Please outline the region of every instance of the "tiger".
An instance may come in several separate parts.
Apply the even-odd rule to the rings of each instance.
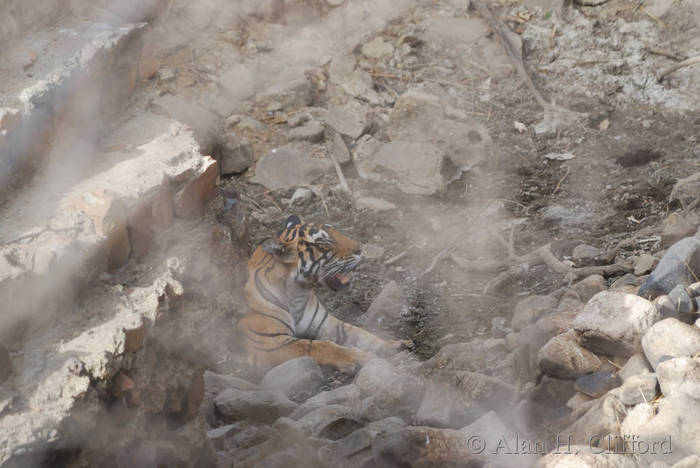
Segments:
[[[254,251],[248,262],[248,279],[243,289],[250,310],[238,321],[237,327],[244,338],[249,363],[255,366],[270,368],[293,358],[309,356],[320,365],[330,366],[345,372],[353,372],[377,354],[386,354],[413,346],[408,340],[385,340],[361,328],[337,319],[319,301],[314,288],[324,287],[336,292],[348,286],[354,270],[363,259],[360,243],[346,236],[331,226],[325,224],[303,223],[297,215],[290,215],[277,236],[265,239]]]

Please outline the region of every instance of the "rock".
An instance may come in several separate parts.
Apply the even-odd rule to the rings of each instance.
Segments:
[[[313,199],[314,195],[312,191],[307,188],[301,187],[296,189],[292,196],[290,200],[290,206],[302,206],[307,204]]]
[[[667,318],[655,324],[644,336],[641,343],[646,357],[654,369],[656,370],[659,363],[665,359],[686,356],[690,356],[700,351],[700,331],[697,327],[691,326],[672,318]]]
[[[621,435],[634,435],[638,434],[639,428],[646,424],[655,414],[655,408],[650,404],[645,402],[638,404],[628,412],[621,424]]]
[[[164,82],[169,82],[174,80],[175,78],[175,73],[169,68],[160,68],[157,73],[157,77],[159,81]]]
[[[645,453],[638,452],[638,456],[641,463],[649,463],[657,461],[667,463],[675,463],[690,455],[697,455],[700,451],[700,420],[697,416],[700,412],[700,402],[697,398],[684,395],[679,395],[669,398],[663,398],[658,401],[658,413],[636,431],[639,441],[645,441],[651,448],[656,442],[656,450],[649,450]]]
[[[198,218],[202,216],[206,205],[215,195],[216,181],[219,173],[217,161],[210,157],[204,157],[197,171],[199,174],[187,183],[176,195],[174,201],[174,205],[175,213],[178,217],[190,219]]]
[[[240,173],[248,169],[253,159],[253,153],[252,148],[249,142],[246,138],[238,138],[235,133],[229,132],[223,136],[218,148],[218,153],[222,175],[230,175]]]
[[[165,116],[181,122],[189,126],[193,131],[196,139],[202,149],[203,154],[210,154],[217,140],[217,120],[216,116],[204,107],[189,101],[182,97],[168,94],[160,97],[152,101],[149,107],[151,111],[156,114]]]
[[[326,0],[326,3],[331,7],[336,7],[341,6],[344,2],[344,0]]]
[[[592,246],[584,244],[580,244],[573,249],[572,256],[573,260],[590,260],[594,259],[602,254],[603,252],[602,250]]]
[[[700,455],[689,455],[673,465],[672,468],[692,468],[700,466]]]
[[[641,276],[651,272],[658,263],[660,261],[652,255],[648,254],[642,254],[635,263],[634,268],[634,275]]]
[[[286,397],[280,390],[258,390],[244,391],[230,388],[220,393],[214,400],[215,411],[222,419],[232,422],[248,419],[270,424],[282,416],[287,416],[293,412],[297,405]]]
[[[363,244],[362,250],[363,258],[368,260],[377,259],[383,257],[385,250],[382,246],[375,244],[371,243]]]
[[[576,444],[589,444],[596,447],[603,441],[603,437],[609,434],[619,434],[619,421],[623,419],[625,413],[624,406],[614,395],[608,395],[600,399],[579,419],[561,433],[570,436],[569,443]]]
[[[313,118],[309,112],[305,111],[300,111],[290,116],[287,121],[287,125],[291,128],[299,127],[307,122]]]
[[[298,420],[298,427],[307,434],[313,437],[318,437],[333,440],[341,439],[362,427],[358,419],[357,408],[354,408],[341,405],[325,405],[307,414]]]
[[[470,401],[462,395],[461,391],[451,386],[440,382],[429,384],[415,417],[416,424],[447,428],[461,428],[479,418],[487,410],[477,402]]]
[[[618,374],[624,382],[625,381],[634,376],[645,374],[652,372],[652,368],[643,353],[634,353],[627,361]]]
[[[535,322],[544,315],[555,310],[556,310],[558,301],[554,296],[530,296],[521,300],[516,304],[511,325],[514,331],[520,331],[528,325]]]
[[[507,324],[507,320],[503,317],[494,317],[491,321],[491,334],[496,338],[505,338],[512,330]]]
[[[506,358],[508,354],[504,339],[492,338],[485,339],[476,338],[466,343],[456,343],[443,346],[432,358],[424,362],[423,367],[427,372],[444,370],[455,371],[467,371],[487,373],[491,375],[503,375],[509,373],[501,371],[505,368],[509,370],[510,366]]]
[[[629,356],[641,350],[641,338],[659,318],[659,314],[652,303],[640,297],[629,294],[609,291],[605,291],[597,294],[587,303],[583,310],[574,320],[573,327],[579,335],[583,346],[592,351],[615,356]]]
[[[398,379],[401,374],[397,369],[388,362],[383,359],[375,358],[367,362],[357,374],[355,378],[354,383],[360,391],[361,398],[365,398],[375,393],[387,382],[393,380]]]
[[[662,229],[661,238],[663,247],[667,247],[675,243],[684,238],[693,236],[697,230],[697,226],[678,213],[673,213],[662,222]]]
[[[373,198],[369,197],[364,197],[356,199],[355,204],[356,208],[361,210],[366,209],[379,212],[396,210],[396,205],[393,204],[382,199]]]
[[[9,132],[14,130],[20,126],[21,120],[21,112],[17,109],[4,107],[0,107],[0,131],[5,130]]]
[[[373,460],[370,466],[384,467],[407,466],[425,467],[430,466],[474,468],[483,466],[483,457],[475,453],[474,447],[469,444],[469,435],[461,431],[417,426],[419,427],[408,427],[378,436],[372,447]]]
[[[250,98],[255,94],[256,88],[256,81],[251,70],[245,64],[235,64],[220,75],[219,83],[228,96],[234,101],[239,102],[244,101]]]
[[[576,378],[575,385],[576,390],[594,398],[598,398],[608,392],[608,391],[621,385],[622,381],[618,376],[610,372],[596,372]]]
[[[679,200],[685,206],[687,206],[695,200],[700,192],[700,172],[696,172],[696,173],[684,178],[679,179],[674,186],[671,192],[669,199],[670,201]]]
[[[325,159],[312,158],[290,146],[284,146],[273,150],[262,157],[257,163],[255,169],[255,175],[252,180],[270,189],[283,187],[308,185],[324,174],[334,170],[331,162]]]
[[[350,384],[331,390],[322,392],[310,398],[296,409],[289,417],[296,420],[315,410],[328,405],[341,405],[352,408],[359,408],[360,402],[360,392],[358,387],[354,384]]]
[[[311,357],[301,357],[286,361],[267,372],[259,385],[261,389],[270,389],[279,390],[292,400],[297,401],[303,401],[314,395],[323,384],[324,380],[320,366]]]
[[[365,131],[368,125],[367,114],[367,108],[356,100],[351,98],[347,103],[330,107],[328,113],[325,124],[329,125],[336,131],[349,143],[358,139]]]
[[[371,462],[371,451],[368,450],[376,438],[381,435],[393,432],[406,427],[406,423],[401,419],[396,417],[392,417],[370,423],[366,426],[341,439],[335,441],[319,449],[319,457],[326,466],[365,466],[365,464]]]
[[[383,324],[394,323],[400,319],[401,315],[407,308],[401,289],[395,281],[389,281],[383,288],[379,294],[374,300],[363,317],[366,324]]]
[[[539,351],[537,357],[538,360],[537,365],[544,374],[557,378],[568,379],[576,378],[582,375],[595,371],[600,367],[601,363],[600,359],[595,355],[579,345],[576,334],[573,330],[564,334],[551,338]]]
[[[555,430],[563,429],[562,425],[568,425],[571,421],[561,422],[562,418],[567,416],[569,413],[567,406],[569,400],[573,397],[576,392],[573,380],[565,380],[552,378],[544,375],[539,383],[526,398],[524,398],[516,408],[516,418],[528,427],[540,427],[553,424],[558,428]]]
[[[443,189],[447,181],[442,171],[444,162],[444,153],[438,148],[429,143],[418,143],[402,141],[393,141],[382,145],[373,153],[367,153],[356,151],[354,155],[359,174],[362,178],[378,182],[396,184],[401,191],[410,194],[431,195]]]
[[[653,303],[659,312],[662,319],[667,318],[672,318],[679,319],[680,317],[679,312],[675,305],[670,298],[666,295],[662,295],[654,299]]]
[[[526,450],[521,451],[517,456],[513,457],[514,452],[517,453],[519,449],[514,448],[517,446],[519,438],[514,428],[506,426],[495,411],[489,411],[471,424],[461,429],[461,432],[463,432],[471,437],[477,437],[485,443],[485,448],[488,447],[483,453],[487,462],[496,466],[512,467],[521,466],[533,466],[537,459],[537,454],[534,452],[535,446],[530,446],[534,453],[526,453]],[[503,459],[505,454],[510,454],[509,459],[504,461]]]
[[[648,373],[647,374],[637,375],[631,377],[626,380],[622,386],[620,386],[617,392],[618,397],[623,404],[630,406],[645,402],[653,401],[657,393],[658,382],[656,374]]]
[[[585,411],[590,408],[595,400],[591,397],[583,393],[577,391],[571,398],[567,401],[566,406],[575,412],[581,413]]]
[[[233,431],[237,426],[233,424],[229,424],[207,431],[207,438],[211,440],[221,439],[225,437]]]
[[[607,285],[605,279],[600,275],[591,275],[573,285],[573,289],[579,296],[580,300],[584,303],[588,302],[593,296],[599,292],[607,290]]]
[[[361,49],[363,55],[368,58],[374,59],[378,59],[383,57],[392,55],[394,51],[394,47],[392,44],[385,42],[382,37],[377,37],[372,40],[364,44]]]
[[[265,124],[251,117],[245,115],[241,115],[238,122],[237,127],[242,130],[263,131],[267,128]]]
[[[426,388],[425,383],[417,377],[411,375],[403,374],[398,377],[389,381],[384,381],[380,388],[376,392],[362,400],[361,407],[361,413],[363,418],[374,421],[386,418],[392,416],[398,416],[405,420],[411,420],[416,413],[423,398]]]
[[[695,237],[686,237],[673,245],[667,250],[654,270],[640,288],[638,294],[639,296],[652,299],[660,295],[669,293],[672,289],[678,285],[682,285],[686,286],[695,281],[693,274],[700,270],[700,239]]]
[[[445,118],[443,110],[443,104],[437,96],[417,90],[411,90],[397,98],[387,128],[387,133],[391,140],[413,143],[423,143],[430,144],[438,148],[452,163],[450,170],[446,177],[457,177],[460,171],[466,171],[482,161],[491,159],[496,152],[495,147],[486,127],[474,120],[464,121],[456,121]]]
[[[697,397],[700,393],[700,360],[686,356],[663,361],[657,365],[657,372],[660,388],[665,397],[672,397],[678,394],[684,394],[693,397]]]
[[[340,134],[331,127],[326,125],[325,130],[327,143],[326,148],[329,154],[333,156],[338,163],[343,164],[350,162],[351,158],[350,153],[345,142]]]
[[[566,442],[566,437],[559,439],[562,444],[558,451],[554,451],[549,453],[539,460],[538,467],[543,468],[619,468],[636,468],[634,460],[624,455],[613,453],[597,453],[599,450],[592,450],[589,445],[575,445],[569,446]]]
[[[324,134],[324,127],[320,122],[313,120],[300,127],[294,128],[288,133],[289,140],[294,141],[303,141],[318,142],[323,140]]]
[[[291,109],[304,107],[312,104],[314,95],[314,89],[311,82],[305,77],[296,78],[292,75],[287,77],[281,76],[278,81],[256,96],[256,101],[263,102],[275,101],[279,102],[284,109]]]
[[[688,288],[682,285],[678,285],[669,292],[668,296],[669,302],[673,305],[675,314],[680,319],[687,322],[691,322],[695,320],[696,317],[697,305]]]
[[[8,379],[12,372],[12,366],[10,358],[9,352],[4,346],[0,345],[0,385]]]

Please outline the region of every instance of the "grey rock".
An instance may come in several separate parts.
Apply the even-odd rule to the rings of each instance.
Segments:
[[[289,109],[305,107],[311,105],[313,101],[314,91],[311,82],[304,77],[296,78],[288,76],[286,77],[281,77],[277,82],[260,93],[256,97],[256,101],[263,102],[275,101],[279,102],[284,109]]]
[[[392,44],[385,42],[382,37],[377,37],[372,40],[364,44],[361,49],[363,55],[368,58],[374,59],[378,59],[386,56],[390,56],[394,53],[394,48]]]
[[[332,171],[333,167],[332,163],[325,159],[312,158],[290,146],[284,146],[273,150],[262,157],[257,163],[255,169],[255,176],[252,180],[270,189],[274,188],[294,186],[308,185],[324,174]]]
[[[307,111],[298,112],[288,117],[287,125],[292,128],[299,127],[307,122],[312,119],[312,115]]]
[[[236,428],[236,425],[233,424],[229,424],[207,431],[207,438],[211,440],[219,439],[224,437]]]
[[[538,366],[543,373],[556,378],[569,379],[576,378],[582,375],[598,370],[601,364],[600,359],[594,354],[582,347],[578,342],[576,334],[573,330],[563,334],[552,338],[538,351]]]
[[[620,370],[618,374],[625,381],[634,376],[651,373],[653,370],[643,353],[636,353],[631,356]]]
[[[150,108],[154,113],[168,117],[181,122],[189,126],[193,131],[196,139],[201,147],[204,154],[210,154],[215,145],[217,138],[217,119],[215,115],[203,107],[195,103],[190,102],[181,96],[169,95],[164,95],[156,99],[151,102]]]
[[[175,73],[169,68],[162,68],[158,70],[157,75],[158,80],[162,82],[169,82],[175,79]]]
[[[556,310],[558,301],[554,296],[529,296],[519,301],[515,306],[512,321],[512,327],[514,331],[519,331],[532,323],[536,322],[539,318],[548,313]]]
[[[670,246],[684,238],[693,236],[697,229],[697,225],[691,222],[686,218],[678,213],[673,213],[663,220],[661,237],[662,241],[662,246],[666,247]]]
[[[590,444],[592,437],[601,437],[600,441],[591,445],[596,447],[602,440],[603,435],[619,433],[619,423],[624,417],[625,411],[624,406],[617,397],[609,394],[597,401],[586,413],[567,428],[562,433],[572,436],[570,440],[572,444]]]
[[[212,425],[216,423],[215,418],[214,400],[217,395],[228,389],[232,389],[248,391],[256,390],[257,386],[243,379],[229,375],[215,373],[208,370],[204,372],[205,394],[200,405],[200,412],[208,423]]]
[[[444,153],[437,147],[429,143],[401,141],[393,141],[382,145],[374,153],[368,153],[356,151],[354,157],[359,174],[362,178],[378,182],[395,184],[402,191],[409,194],[431,195],[443,189],[447,181],[443,173]]]
[[[585,303],[589,300],[596,294],[607,289],[607,285],[605,279],[600,275],[590,275],[572,286],[573,289],[578,295],[581,301]]]
[[[650,302],[640,297],[629,294],[609,291],[605,291],[595,295],[586,305],[582,312],[576,316],[573,327],[579,335],[583,346],[592,351],[615,356],[629,356],[641,350],[641,338],[659,318],[659,314],[654,305]]]
[[[694,468],[700,466],[700,455],[689,455],[681,460],[674,464],[671,468]]]
[[[613,453],[595,453],[599,450],[592,451],[590,446],[586,445],[575,445],[570,447],[564,446],[560,452],[553,452],[549,453],[539,460],[538,467],[543,468],[561,468],[570,467],[593,468],[634,468],[637,466],[633,460],[624,455]]]
[[[679,319],[680,317],[679,310],[670,298],[666,295],[662,295],[657,297],[653,301],[653,303],[659,312],[662,318],[672,318]]]
[[[220,169],[222,175],[228,175],[240,173],[248,169],[253,159],[253,151],[249,141],[245,138],[239,138],[234,132],[229,132],[223,136],[218,148],[219,153]]]
[[[261,389],[273,389],[278,390],[294,401],[303,401],[318,392],[319,388],[323,385],[324,381],[323,375],[320,367],[316,361],[309,357],[301,357],[286,361],[267,372],[259,385]]]
[[[370,466],[384,467],[407,466],[420,466],[465,467],[474,468],[483,466],[483,459],[481,455],[474,454],[469,445],[469,435],[461,431],[448,429],[438,429],[429,427],[419,426],[417,427],[408,427],[378,436],[372,447],[373,459]]]
[[[635,435],[639,433],[639,428],[648,423],[655,414],[656,410],[651,403],[642,402],[633,407],[626,415],[621,424],[621,433],[624,434]]]
[[[688,237],[679,241],[670,247],[663,256],[659,263],[639,289],[638,295],[642,297],[653,298],[663,294],[668,294],[672,289],[678,285],[687,286],[695,281],[693,274],[700,270],[700,239],[695,237]]]
[[[4,346],[0,345],[0,384],[4,383],[9,377],[12,373],[12,365],[9,352]]]
[[[384,286],[379,294],[374,300],[363,317],[365,323],[372,324],[384,324],[393,323],[400,319],[402,312],[406,310],[407,306],[401,289],[395,281],[391,281]]]
[[[239,121],[237,125],[238,128],[241,129],[257,131],[263,131],[267,128],[265,124],[253,118],[246,115],[242,115],[237,117],[239,117]]]
[[[690,455],[697,455],[700,451],[700,420],[697,416],[700,412],[700,401],[695,397],[680,394],[669,398],[663,398],[658,401],[658,413],[636,431],[639,440],[644,440],[651,446],[656,442],[657,450],[649,450],[646,454],[639,453],[639,459],[641,463],[663,462],[669,464],[677,462]]]
[[[360,458],[365,459],[366,453],[378,436],[396,431],[406,427],[406,423],[401,419],[396,417],[391,417],[382,420],[369,423],[367,426],[354,432],[343,438],[335,441],[319,449],[319,458],[329,466],[343,466],[342,461],[348,463],[348,466],[357,466],[362,465],[356,461]]]
[[[429,371],[438,371],[442,370],[482,372],[492,375],[505,375],[510,368],[507,358],[508,352],[504,339],[494,338],[476,338],[466,343],[455,343],[443,346],[434,356],[423,364],[423,368]]]
[[[354,383],[360,391],[361,398],[365,398],[377,392],[385,383],[399,378],[401,374],[397,369],[386,360],[379,358],[374,358],[367,362],[357,374],[355,378]]]
[[[652,255],[648,254],[642,254],[635,263],[634,268],[634,275],[640,276],[651,272],[659,262],[659,259]]]
[[[324,134],[324,126],[319,122],[314,120],[307,123],[300,127],[294,128],[288,133],[289,140],[294,141],[303,141],[318,142],[323,140]]]
[[[584,244],[580,244],[573,249],[572,256],[573,260],[587,260],[594,259],[602,254],[602,250],[592,246]]]
[[[640,403],[653,401],[657,393],[658,383],[656,374],[650,373],[632,376],[628,379],[618,388],[617,393],[620,400],[624,405],[632,406]]]
[[[322,392],[308,399],[293,412],[290,416],[291,419],[297,420],[309,413],[327,405],[341,405],[353,408],[359,408],[360,402],[360,392],[358,387],[353,384],[340,387],[336,389]]]
[[[376,392],[362,400],[361,405],[361,413],[363,418],[371,421],[375,421],[392,416],[398,416],[405,420],[411,420],[416,413],[420,405],[426,390],[426,384],[419,378],[415,376],[406,374],[402,374],[393,380],[383,382],[383,384]]]
[[[692,298],[690,292],[684,285],[678,285],[669,292],[668,296],[669,300],[673,305],[678,317],[682,320],[686,318],[689,319],[684,321],[692,322],[696,318],[694,313],[697,311],[697,306],[693,297]]]
[[[338,163],[344,164],[350,161],[351,159],[350,153],[346,144],[341,135],[330,126],[325,126],[325,136],[327,141],[326,148],[329,154],[333,156]]]
[[[612,389],[618,387],[622,384],[622,379],[618,376],[610,372],[602,371],[604,372],[596,372],[578,377],[575,382],[575,386],[576,390],[594,398],[597,398],[603,395]]]
[[[359,138],[365,131],[368,125],[367,114],[367,108],[356,100],[351,98],[347,103],[330,107],[328,113],[325,124],[329,125],[343,137],[348,142],[352,142]]]
[[[700,192],[700,172],[696,172],[696,173],[684,178],[679,179],[674,186],[669,197],[671,201],[675,200],[679,200],[685,204],[686,206],[694,201]]]
[[[462,428],[461,431],[470,436],[478,437],[483,440],[489,449],[484,451],[484,455],[487,461],[495,466],[511,467],[514,468],[520,466],[534,466],[538,456],[535,452],[531,454],[521,453],[516,456],[511,456],[506,460],[503,459],[505,452],[511,452],[503,446],[503,442],[508,443],[510,449],[514,449],[517,432],[513,427],[507,427],[495,411],[489,411],[468,426]],[[501,450],[497,449],[500,443]]]
[[[232,389],[227,389],[220,393],[214,400],[214,404],[217,414],[224,420],[233,422],[248,419],[261,422],[271,423],[282,416],[286,416],[292,413],[297,405],[286,397],[283,393],[277,390],[259,390],[247,391]]]
[[[532,427],[539,427],[552,422],[560,420],[564,414],[568,413],[567,403],[573,397],[576,392],[573,380],[568,380],[558,379],[547,376],[543,376],[539,383],[526,398],[522,400],[516,409],[519,420],[525,424]]]
[[[380,199],[369,197],[361,197],[356,200],[355,203],[356,208],[361,210],[366,209],[379,212],[384,211],[391,211],[396,209],[396,205],[387,201]]]
[[[308,188],[301,187],[296,189],[292,196],[290,200],[290,206],[300,206],[304,205],[308,203],[313,199],[314,193]]]
[[[490,159],[496,152],[495,147],[486,127],[474,120],[464,121],[458,121],[445,118],[443,110],[443,104],[438,96],[417,90],[411,90],[397,98],[387,128],[387,135],[394,141],[398,141],[418,143],[428,143],[438,148],[453,164],[456,169],[455,173],[445,174],[449,178],[458,176],[459,172],[468,170],[484,160]]]
[[[512,330],[508,325],[507,320],[503,317],[494,317],[491,322],[491,334],[496,338],[505,338]]]
[[[299,428],[308,435],[333,440],[337,440],[342,438],[362,427],[357,412],[357,408],[354,408],[342,405],[325,405],[305,415],[297,421]]]
[[[700,393],[700,360],[685,356],[676,358],[665,360],[658,364],[657,369],[658,378],[662,393],[667,397],[671,397],[681,393],[693,397],[697,397]]]
[[[700,329],[694,326],[688,325],[676,319],[668,318],[657,323],[647,332],[642,340],[642,346],[646,357],[654,369],[657,369],[658,364],[664,359],[686,356],[690,356],[700,351]]]
[[[459,389],[439,382],[429,384],[415,416],[416,424],[447,428],[461,428],[479,418],[486,410],[479,402],[471,401],[463,395]]]

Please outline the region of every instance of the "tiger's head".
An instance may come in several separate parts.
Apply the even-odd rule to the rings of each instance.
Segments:
[[[276,237],[266,239],[261,246],[264,251],[273,255],[276,260],[289,266],[290,272],[296,282],[310,286],[323,285],[335,291],[347,286],[350,280],[352,271],[362,261],[362,255],[360,243],[344,235],[329,225],[321,225],[309,223],[303,223],[298,216],[292,215],[286,221],[285,226]]]

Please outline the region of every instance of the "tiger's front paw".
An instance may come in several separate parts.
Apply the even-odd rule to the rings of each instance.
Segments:
[[[346,356],[337,363],[336,367],[342,372],[346,374],[354,374],[368,361],[375,357],[373,354],[351,348],[349,348]]]

